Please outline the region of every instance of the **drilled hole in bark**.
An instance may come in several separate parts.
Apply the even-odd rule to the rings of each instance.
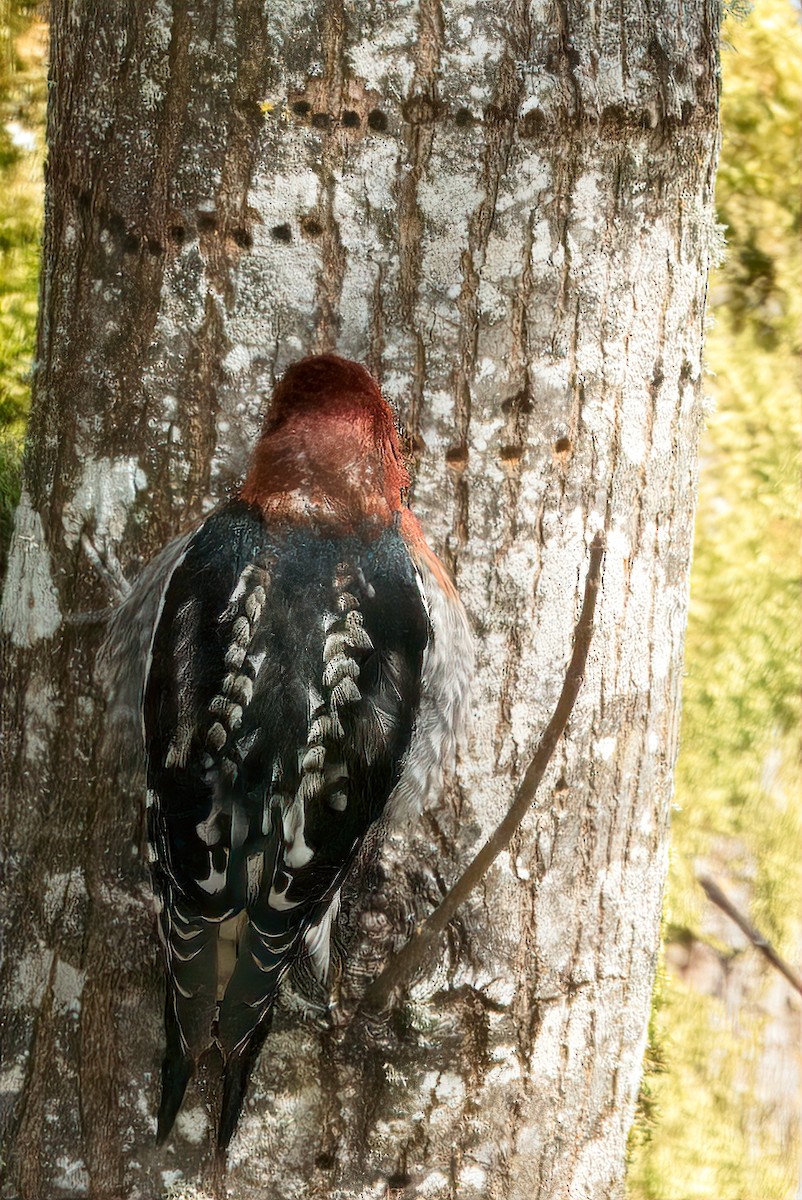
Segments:
[[[446,452],[445,456],[445,460],[448,466],[457,471],[464,470],[468,462],[468,450],[465,445],[451,446]]]
[[[233,230],[232,237],[237,246],[243,249],[251,249],[253,244],[253,238],[249,230],[243,227],[239,227]]]
[[[572,444],[569,438],[565,437],[560,437],[555,441],[554,446],[555,452],[559,454],[564,454],[569,452],[572,448]]]
[[[147,240],[147,250],[150,255],[156,257],[164,252],[164,246],[157,240],[152,238]]]
[[[352,110],[344,110],[342,117],[342,125],[348,128],[357,128],[361,125],[361,120],[358,113]]]
[[[630,120],[630,114],[625,106],[617,104],[611,104],[604,107],[601,112],[600,119],[602,125],[609,125],[617,127],[626,127]]]
[[[292,111],[297,115],[302,117],[307,115],[311,109],[311,104],[303,100],[295,102],[292,106]]]
[[[531,138],[537,136],[544,128],[546,124],[546,119],[542,111],[538,109],[533,109],[526,113],[519,123],[519,132],[522,138]]]
[[[499,456],[502,462],[511,466],[516,466],[520,463],[523,452],[523,447],[519,444],[514,444],[501,447],[499,451]]]
[[[169,234],[171,241],[177,244],[180,244],[184,242],[186,234],[185,228],[180,225],[175,225],[170,228]]]
[[[315,1166],[322,1170],[329,1170],[333,1168],[335,1164],[335,1158],[333,1154],[326,1152],[322,1152],[315,1157]]]
[[[504,414],[508,415],[513,412],[527,414],[531,412],[533,407],[530,399],[525,391],[520,391],[513,396],[503,401],[501,405],[501,409]]]
[[[403,1189],[409,1186],[412,1177],[405,1173],[398,1172],[388,1177],[387,1182],[389,1188],[396,1190]]]
[[[385,132],[388,128],[388,119],[386,114],[380,109],[373,109],[368,115],[367,121],[370,129],[376,132]]]
[[[274,240],[285,243],[290,243],[292,236],[291,229],[288,224],[281,224],[272,228],[270,232]]]
[[[312,127],[323,130],[329,129],[331,124],[331,117],[326,113],[318,112],[313,114],[311,121]]]
[[[323,229],[322,225],[314,217],[308,217],[303,219],[301,226],[302,230],[307,236],[312,237],[318,236],[322,233]]]
[[[138,236],[134,234],[127,234],[123,241],[123,249],[124,253],[134,254],[138,252],[141,244]]]
[[[217,219],[212,213],[201,213],[198,218],[198,228],[201,233],[206,233],[214,231],[217,227]]]
[[[405,457],[415,459],[420,457],[426,451],[426,445],[424,439],[419,433],[405,432],[402,436],[402,446]]]
[[[118,239],[123,242],[127,235],[125,224],[119,214],[113,213],[108,216],[106,223],[106,229],[113,238]]]
[[[462,107],[456,113],[454,118],[456,126],[463,128],[472,126],[475,122],[474,114],[468,108]]]

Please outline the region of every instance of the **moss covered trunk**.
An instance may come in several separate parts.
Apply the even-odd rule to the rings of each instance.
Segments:
[[[26,476],[1,613],[5,650],[5,927],[3,1127],[6,1197],[150,1198],[181,1182],[249,1197],[607,1198],[619,1194],[637,1094],[656,956],[677,723],[701,396],[700,363],[716,137],[718,3],[624,4],[289,1],[275,9],[252,0],[206,5],[125,2],[105,11],[55,0],[43,305]],[[473,735],[447,793],[413,828],[396,828],[350,904],[351,961],[336,989],[344,1011],[501,817],[560,690],[593,534],[605,529],[608,546],[594,642],[581,699],[530,818],[453,924],[441,954],[384,1022],[317,1021],[288,986],[256,1075],[224,1184],[210,1172],[214,1064],[193,1086],[171,1146],[158,1152],[152,1144],[162,1041],[160,969],[141,844],[141,796],[98,751],[104,716],[92,671],[101,629],[70,617],[109,603],[92,558],[130,574],[171,535],[210,507],[242,473],[264,395],[287,364],[306,351],[332,348],[368,363],[399,413],[415,473],[414,505],[456,576],[476,629],[479,657]]]

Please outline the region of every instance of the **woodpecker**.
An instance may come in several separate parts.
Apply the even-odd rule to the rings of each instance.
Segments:
[[[224,1154],[238,1121],[249,1078],[266,1034],[279,983],[294,961],[306,954],[322,982],[328,971],[330,934],[344,878],[373,822],[416,814],[439,785],[442,766],[452,760],[466,714],[473,645],[465,612],[446,570],[428,545],[406,499],[409,482],[390,408],[366,368],[329,353],[292,364],[275,390],[244,483],[237,493],[190,532],[172,542],[146,569],[113,619],[105,653],[118,684],[118,705],[138,708],[146,771],[149,854],[166,970],[165,1041],[157,1142],[167,1139],[198,1060],[215,1043],[225,1060],[218,1148]]]

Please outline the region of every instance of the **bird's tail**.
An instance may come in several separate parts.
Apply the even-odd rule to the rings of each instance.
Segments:
[[[166,953],[167,979],[167,996],[165,1010],[166,1049],[162,1065],[162,1090],[157,1129],[157,1144],[161,1145],[169,1135],[198,1060],[213,1042],[212,1027],[216,1010],[218,925],[184,913],[180,905],[174,899],[169,906],[165,904],[161,915],[160,930]]]
[[[165,1013],[166,1047],[161,1073],[161,1100],[158,1114],[157,1133],[157,1145],[161,1146],[168,1137],[183,1100],[186,1088],[195,1068],[194,1060],[184,1047],[175,1013],[173,999],[168,988]]]
[[[223,1155],[234,1132],[252,1071],[271,1024],[274,999],[281,979],[294,960],[303,929],[294,910],[283,912],[270,910],[263,914],[270,926],[263,929],[251,919],[243,934],[235,967],[220,1006],[217,1030],[217,1039],[225,1061],[222,1109],[218,1131],[218,1149]]]
[[[224,1068],[222,1101],[217,1140],[218,1155],[224,1156],[227,1148],[236,1128],[251,1074],[271,1025],[273,1010],[271,1006],[259,1024],[244,1043],[229,1055]]]

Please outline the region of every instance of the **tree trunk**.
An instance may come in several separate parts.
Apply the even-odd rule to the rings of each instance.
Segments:
[[[479,656],[473,735],[444,799],[432,798],[416,827],[394,829],[355,885],[342,937],[352,945],[330,1021],[298,983],[285,989],[229,1159],[228,1194],[238,1197],[604,1198],[619,1195],[641,1070],[658,940],[678,711],[701,395],[701,351],[716,139],[718,4],[712,0],[627,4],[326,0],[79,4],[54,0],[48,185],[42,314],[25,482],[1,614],[6,647],[4,857],[7,880],[3,1101],[5,1197],[155,1198],[172,1182],[219,1190],[210,1169],[214,1064],[193,1084],[171,1146],[153,1148],[161,1040],[161,972],[143,855],[141,796],[100,752],[104,715],[92,669],[102,629],[70,617],[109,604],[92,554],[132,575],[168,538],[210,508],[242,474],[264,396],[287,364],[306,352],[333,348],[370,366],[402,420],[415,473],[414,506],[454,573],[473,620]],[[385,1020],[337,1020],[500,820],[560,690],[594,532],[608,535],[604,576],[585,687],[530,817],[452,924],[442,951]]]

